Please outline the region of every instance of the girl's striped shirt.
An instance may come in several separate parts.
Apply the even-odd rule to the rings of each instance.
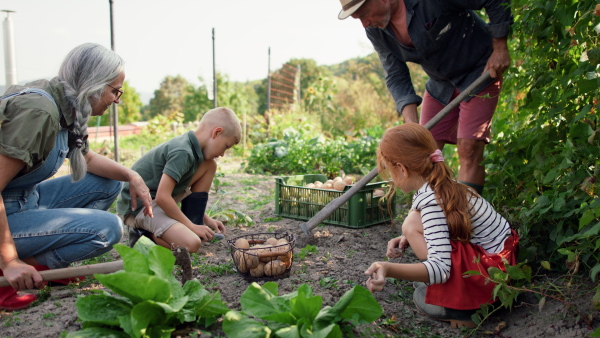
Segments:
[[[436,200],[434,193],[429,184],[425,183],[414,195],[411,209],[420,211],[428,252],[427,259],[424,263],[429,274],[430,284],[445,283],[450,276],[451,256],[452,249],[446,217],[442,209]],[[490,203],[480,196],[472,196],[470,200],[471,210],[472,234],[471,243],[481,246],[486,252],[495,253],[502,251],[506,238],[510,237],[511,231],[509,223],[498,213],[494,210]]]

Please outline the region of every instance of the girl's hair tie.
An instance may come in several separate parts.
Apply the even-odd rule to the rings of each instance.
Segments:
[[[444,160],[444,158],[440,149],[436,149],[431,155],[430,153],[430,159],[432,163],[441,162],[445,161]]]

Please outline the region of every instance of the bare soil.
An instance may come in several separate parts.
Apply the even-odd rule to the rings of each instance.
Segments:
[[[366,277],[363,273],[372,262],[384,259],[386,244],[391,238],[399,235],[399,226],[407,205],[398,205],[399,217],[391,224],[383,224],[357,229],[334,226],[318,226],[307,237],[299,227],[301,221],[276,217],[274,195],[275,177],[244,174],[239,169],[239,162],[226,158],[219,164],[224,177],[219,177],[223,194],[210,193],[209,208],[238,210],[252,218],[253,224],[227,226],[227,239],[246,234],[270,232],[287,233],[295,236],[294,261],[288,277],[277,280],[280,294],[288,294],[304,283],[310,284],[315,293],[323,297],[324,305],[333,305],[347,291],[357,284],[364,284]],[[372,324],[360,326],[353,331],[357,337],[456,337],[470,334],[479,337],[588,337],[600,323],[600,311],[594,310],[591,302],[594,286],[586,275],[551,279],[545,278],[538,283],[554,283],[563,289],[562,301],[548,298],[540,311],[538,298],[530,292],[521,296],[511,311],[502,309],[495,313],[476,332],[449,328],[447,323],[430,319],[417,312],[412,300],[413,287],[411,282],[389,280],[383,292],[374,294],[384,311],[383,316]],[[43,300],[24,310],[12,312],[0,311],[0,337],[61,337],[65,332],[80,330],[75,303],[78,295],[89,294],[89,290],[103,288],[93,277],[79,284],[33,291]],[[219,291],[230,308],[240,310],[240,296],[252,281],[245,278],[234,269],[227,240],[205,244],[198,254],[192,254],[193,274],[212,292]],[[173,335],[182,337],[197,336],[225,336],[217,323],[208,328],[181,328]],[[300,252],[308,245],[315,246],[317,251],[300,260]],[[408,250],[403,262],[417,262],[416,257]],[[120,259],[114,250],[104,260]],[[222,269],[209,269],[218,266],[229,266],[224,273]],[[127,238],[126,234],[122,241],[125,245]],[[180,277],[180,271],[174,271]]]

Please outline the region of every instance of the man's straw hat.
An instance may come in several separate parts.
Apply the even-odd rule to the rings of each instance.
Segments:
[[[340,0],[341,6],[342,4],[342,9],[337,17],[341,20],[345,19],[351,15],[357,10],[364,4],[366,0]]]

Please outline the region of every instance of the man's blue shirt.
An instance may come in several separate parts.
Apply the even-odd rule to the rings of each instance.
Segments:
[[[508,36],[512,18],[508,0],[404,0],[406,8],[406,19],[408,33],[413,43],[412,47],[402,45],[395,36],[390,25],[384,29],[374,28],[366,28],[366,33],[378,54],[386,74],[386,84],[395,101],[397,110],[400,114],[405,105],[415,103],[419,105],[423,99],[415,93],[406,61],[420,64],[429,77],[426,86],[427,91],[437,100],[443,104],[448,104],[455,89],[464,90],[481,75],[493,50],[492,46],[493,38],[502,38]],[[473,10],[486,9],[490,22],[486,24]]]

